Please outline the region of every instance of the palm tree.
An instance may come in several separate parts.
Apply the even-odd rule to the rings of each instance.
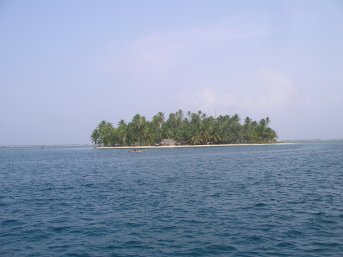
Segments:
[[[201,135],[197,134],[195,135],[193,135],[190,141],[192,143],[190,144],[197,145],[202,143],[202,140]]]
[[[137,141],[134,142],[137,143],[140,145],[142,144],[142,128],[145,121],[145,117],[140,115],[141,114],[136,114],[133,118],[130,125],[131,125],[133,134],[133,139]]]
[[[243,139],[245,143],[246,143],[250,142],[251,138],[251,134],[252,126],[251,124],[252,122],[251,118],[247,117],[246,117],[244,121],[243,130],[242,128],[243,132]]]
[[[153,134],[154,142],[155,143],[159,143],[162,139],[162,126],[165,121],[164,113],[160,112],[153,116],[152,121],[152,125],[154,136]]]
[[[91,139],[93,143],[97,145],[101,144],[100,139],[100,134],[98,129],[96,129],[98,128],[94,129],[91,135]]]
[[[93,131],[93,135],[92,135],[94,139],[97,139],[97,144],[102,144],[105,146],[111,146],[115,144],[116,140],[116,133],[115,129],[112,124],[113,123],[107,122],[103,120],[104,121],[101,121],[95,131]]]
[[[260,141],[261,142],[267,143],[268,142],[272,142],[276,140],[277,136],[276,132],[270,128],[269,127],[270,120],[269,117],[264,118],[266,119],[261,119],[257,126],[257,134]]]
[[[196,144],[205,144],[209,142],[217,143],[237,143],[246,142],[250,143],[275,142],[277,137],[277,133],[269,127],[270,119],[267,117],[257,122],[246,116],[243,124],[240,123],[240,118],[238,114],[231,115],[219,115],[216,119],[200,111],[192,113],[188,111],[186,117],[181,109],[176,112],[169,114],[167,121],[165,121],[164,113],[159,112],[149,121],[143,116],[137,113],[127,125],[124,120],[120,120],[116,128],[109,122],[102,120],[93,131],[91,135],[92,142],[98,145],[110,146],[111,145],[130,145],[134,144],[145,145],[151,145],[159,142],[164,138],[171,138],[183,144],[187,143]]]
[[[231,117],[230,122],[230,126],[232,142],[236,143],[240,143],[241,141],[241,131],[240,118],[238,114],[235,114]]]
[[[128,127],[124,120],[120,120],[118,124],[117,132],[119,139],[119,141],[120,145],[124,145],[123,146],[127,145],[128,141],[127,143],[128,133]]]
[[[159,128],[161,128],[163,123],[165,122],[165,118],[164,113],[160,112],[158,112],[156,116],[157,121],[159,125]]]

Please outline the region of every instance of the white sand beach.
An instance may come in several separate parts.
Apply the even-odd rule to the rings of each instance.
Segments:
[[[294,144],[292,143],[276,142],[278,143],[271,143],[251,144],[219,144],[199,145],[180,145],[160,146],[125,146],[105,147],[99,146],[95,148],[98,149],[124,149],[162,149],[181,148],[192,148],[211,147],[230,147],[249,146],[258,146],[283,145]]]

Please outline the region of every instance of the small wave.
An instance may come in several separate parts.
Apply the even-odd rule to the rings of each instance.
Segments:
[[[258,208],[262,207],[266,207],[268,205],[264,203],[257,203],[253,206],[255,207],[259,207]]]
[[[19,225],[24,224],[24,223],[16,219],[5,219],[5,220],[1,222],[1,226],[10,226],[17,225],[15,226]]]
[[[285,248],[294,248],[296,247],[295,244],[288,242],[281,242],[277,244],[276,247]]]

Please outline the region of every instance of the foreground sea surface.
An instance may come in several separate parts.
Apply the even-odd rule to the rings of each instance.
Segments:
[[[126,150],[99,150],[89,147],[52,147],[0,148],[0,256],[343,256],[343,143],[316,143],[312,144],[300,144],[180,149],[151,149],[142,153],[131,153]]]

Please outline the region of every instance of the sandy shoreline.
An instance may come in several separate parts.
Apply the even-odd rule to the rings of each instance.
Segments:
[[[182,145],[162,146],[126,146],[106,147],[96,147],[96,149],[162,149],[181,148],[192,148],[211,147],[229,147],[248,146],[257,146],[276,145],[281,145],[294,144],[292,143],[284,143],[280,142],[278,143],[273,143],[253,144],[223,144],[203,145]]]

